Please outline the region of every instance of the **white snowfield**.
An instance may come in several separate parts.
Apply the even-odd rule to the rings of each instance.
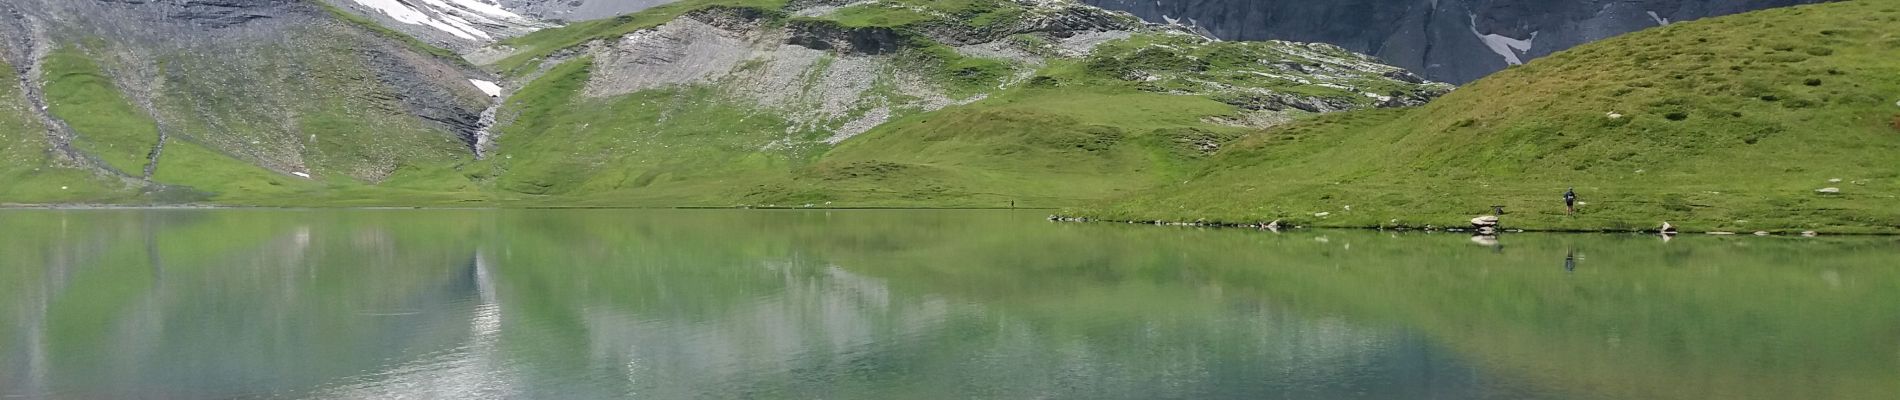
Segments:
[[[1645,11],[1658,25],[1663,26],[1667,26],[1673,22],[1667,18],[1661,17],[1657,12],[1653,11]]]
[[[1472,33],[1480,39],[1489,49],[1503,57],[1509,65],[1520,65],[1525,63],[1519,53],[1528,53],[1532,47],[1538,32],[1532,32],[1531,37],[1526,39],[1517,39],[1495,34],[1484,34],[1477,30],[1476,14],[1470,16],[1471,20],[1470,28]]]
[[[486,94],[492,97],[499,97],[502,93],[502,88],[494,82],[476,79],[468,79],[472,84]]]
[[[470,41],[491,41],[495,39],[489,32],[477,26],[509,26],[532,27],[539,23],[484,0],[420,0],[428,9],[419,9],[399,0],[351,0],[358,4],[371,8],[401,23],[426,26]]]

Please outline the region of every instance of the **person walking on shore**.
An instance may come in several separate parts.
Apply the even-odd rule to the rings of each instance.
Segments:
[[[1563,199],[1566,206],[1566,215],[1573,215],[1576,209],[1575,206],[1577,197],[1574,191],[1574,188],[1569,188],[1563,195]]]

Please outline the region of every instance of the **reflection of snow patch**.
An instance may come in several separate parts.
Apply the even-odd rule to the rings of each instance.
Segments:
[[[493,82],[484,80],[470,79],[470,82],[484,93],[492,97],[499,97],[502,92],[502,88],[497,84]]]
[[[1656,22],[1660,25],[1665,26],[1673,23],[1668,19],[1662,17],[1657,13],[1653,11],[1647,11],[1647,14]]]
[[[1472,33],[1480,39],[1489,49],[1503,57],[1509,65],[1520,65],[1524,63],[1519,53],[1527,53],[1533,46],[1533,42],[1539,32],[1533,32],[1530,38],[1524,39],[1517,39],[1495,34],[1485,34],[1478,31],[1475,15],[1472,15],[1470,28]]]

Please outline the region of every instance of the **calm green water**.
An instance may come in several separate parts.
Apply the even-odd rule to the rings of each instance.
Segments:
[[[1891,398],[1900,392],[1900,238],[1722,238],[1519,234],[1485,245],[1460,236],[1345,231],[1282,233],[1041,222],[1039,214],[989,211],[429,211],[95,210],[0,212],[0,395],[9,398],[319,398],[1200,399],[1220,398],[1777,399]]]

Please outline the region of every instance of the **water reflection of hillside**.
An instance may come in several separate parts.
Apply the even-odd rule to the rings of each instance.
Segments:
[[[1892,239],[1733,239],[1566,235],[1509,235],[1494,246],[1475,246],[1460,236],[1333,232],[1284,234],[1033,222],[1033,215],[991,212],[473,211],[222,211],[0,212],[0,224],[23,233],[0,240],[0,395],[222,397],[744,397],[1369,398],[1866,398],[1896,391],[1900,272],[1892,269]]]
[[[4,215],[9,226],[54,226],[27,240],[1,240],[0,273],[8,286],[0,310],[9,324],[1,335],[0,363],[8,373],[0,386],[6,394],[64,397],[228,397],[290,392],[322,385],[324,380],[375,367],[388,357],[409,357],[457,348],[469,333],[433,329],[446,321],[466,321],[475,287],[466,272],[470,251],[417,246],[416,235],[437,235],[443,232],[399,230],[354,219],[328,221],[301,215],[224,215],[193,211],[85,211],[32,216]]]

